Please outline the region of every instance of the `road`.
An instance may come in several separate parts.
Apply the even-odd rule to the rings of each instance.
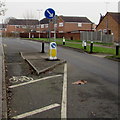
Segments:
[[[66,113],[67,111],[66,117],[69,118],[118,118],[118,62],[112,61],[104,58],[93,56],[89,54],[79,52],[68,48],[58,47],[58,58],[67,60],[67,96],[65,97],[66,103]],[[58,107],[53,109],[46,112],[38,113],[30,117],[35,118],[61,118],[61,102],[63,90],[62,85],[64,82],[63,77],[59,77],[57,83],[55,78],[50,81],[43,81],[39,83],[33,84],[35,85],[23,86],[12,90],[11,97],[9,105],[11,111],[9,116],[11,117],[31,111],[38,107],[42,108],[44,106],[48,106],[49,104],[56,105],[52,103],[57,103]],[[38,76],[34,75],[31,75],[31,70],[28,64],[26,64],[24,60],[20,57],[19,52],[33,52],[33,53],[41,51],[41,43],[32,41],[16,39],[15,38],[11,39],[7,38],[3,40],[6,58],[6,64],[8,68],[6,79],[8,81],[10,77],[17,75],[27,75],[34,78],[38,79]],[[65,73],[64,69],[64,65],[61,65],[52,72],[47,73],[41,76],[45,77],[49,75],[56,75],[59,73],[63,75]],[[77,85],[73,83],[80,80],[84,80],[88,82],[83,85]],[[47,43],[44,50],[48,51],[48,45]],[[51,94],[49,94],[49,90],[51,90]],[[48,82],[50,85],[49,87]],[[38,87],[41,86],[41,88]],[[9,86],[9,81],[8,84]]]

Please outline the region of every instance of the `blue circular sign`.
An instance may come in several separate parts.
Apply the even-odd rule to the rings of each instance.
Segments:
[[[46,18],[51,19],[55,16],[55,12],[52,8],[48,8],[45,12],[46,13],[44,13]]]
[[[52,43],[51,46],[52,48],[56,48],[56,43]]]

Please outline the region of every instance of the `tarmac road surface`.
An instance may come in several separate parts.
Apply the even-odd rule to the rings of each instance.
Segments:
[[[58,58],[61,58],[67,60],[67,92],[67,96],[65,96],[66,105],[66,109],[63,110],[67,111],[66,118],[118,118],[118,62],[99,57],[93,56],[85,53],[81,53],[77,51],[68,48],[58,47]],[[41,43],[25,40],[7,38],[3,40],[4,45],[6,60],[8,67],[8,74],[7,79],[15,75],[26,75],[31,76],[35,79],[38,79],[38,77],[46,77],[49,75],[63,75],[57,78],[58,80],[57,82],[55,78],[51,80],[46,81],[42,81],[33,85],[31,84],[25,87],[25,86],[20,87],[12,89],[12,93],[10,101],[10,110],[13,111],[10,116],[11,117],[17,116],[19,114],[27,113],[31,111],[33,114],[35,109],[46,107],[53,107],[53,109],[40,113],[34,115],[30,117],[35,118],[61,118],[61,113],[62,103],[61,101],[63,93],[63,88],[65,69],[64,71],[65,65],[58,66],[54,71],[46,73],[41,76],[31,75],[31,71],[29,65],[25,63],[25,61],[20,57],[19,52],[37,52],[41,51]],[[85,84],[76,84],[74,83],[81,80],[84,80],[88,82]],[[45,50],[48,51],[48,46],[46,43]],[[51,94],[48,93],[51,91]]]

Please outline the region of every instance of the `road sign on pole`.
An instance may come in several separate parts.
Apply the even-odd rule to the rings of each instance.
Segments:
[[[55,12],[52,8],[48,8],[45,12],[46,13],[44,13],[46,18],[51,19],[55,16]]]
[[[49,55],[49,59],[52,60],[57,60],[57,44],[54,42],[51,42],[50,44]],[[49,42],[50,40],[51,33],[50,28],[50,19],[53,19],[55,15],[55,11],[51,8],[47,8],[49,9],[46,9],[44,14],[47,19],[48,17],[49,21]],[[54,40],[55,42],[55,39],[56,35],[54,33]],[[55,29],[54,27],[54,31],[55,33]]]

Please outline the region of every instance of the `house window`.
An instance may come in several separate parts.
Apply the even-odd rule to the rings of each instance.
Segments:
[[[55,33],[55,31],[51,31],[51,33]]]
[[[59,33],[63,33],[63,31],[59,31]]]
[[[37,25],[37,28],[40,28],[40,25]]]
[[[78,23],[78,27],[82,27],[82,23]]]
[[[109,31],[106,33],[111,34],[111,30],[107,30]]]
[[[35,28],[35,26],[33,25],[29,26],[32,28]]]
[[[104,33],[106,34],[107,33],[107,29],[104,29],[103,32]]]
[[[44,28],[44,24],[43,25],[42,23],[41,28]]]
[[[48,24],[45,24],[45,28],[48,28]]]
[[[25,29],[26,29],[26,28],[25,24],[24,26],[21,27]]]
[[[16,26],[16,28],[20,28],[20,26]]]
[[[59,27],[63,27],[63,22],[61,22],[60,24],[59,22]]]
[[[57,24],[54,24],[54,27],[57,27]]]

